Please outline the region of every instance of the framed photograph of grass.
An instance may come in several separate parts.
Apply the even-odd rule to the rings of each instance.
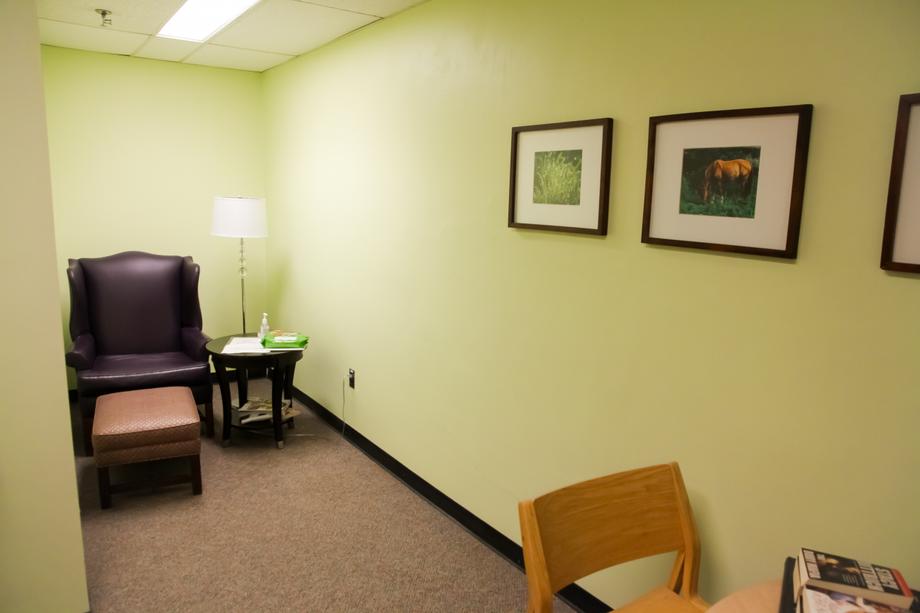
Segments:
[[[508,223],[510,227],[606,235],[608,208],[613,119],[609,118],[516,127],[512,128],[511,172]]]
[[[658,244],[789,258],[796,258],[812,112],[812,105],[729,110],[650,117],[649,140],[642,242]]]
[[[893,271],[920,273],[920,93],[903,95],[900,98],[896,126],[882,247],[881,268]]]

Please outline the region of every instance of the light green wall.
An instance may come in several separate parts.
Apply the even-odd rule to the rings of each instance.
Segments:
[[[77,613],[89,610],[64,372],[61,367],[63,344],[58,329],[59,313],[55,271],[55,250],[47,142],[36,14],[33,2],[0,2],[0,200],[3,204],[3,221],[0,225],[0,256],[4,270],[4,289],[0,307],[0,317],[7,322],[10,341],[0,355],[0,489],[0,610],[12,613]]]
[[[897,95],[920,90],[919,5],[911,0],[775,2],[741,6],[715,2],[433,0],[262,75],[49,48],[43,51],[63,318],[66,325],[65,258],[103,255],[126,249],[189,254],[201,263],[205,329],[214,336],[239,328],[235,241],[209,236],[211,198],[216,194],[268,195],[272,241],[251,241],[250,318],[268,301],[275,325],[299,328],[313,337],[296,384],[339,414],[345,369],[357,368],[358,390],[347,394],[346,418],[362,433],[492,525],[518,541],[516,501],[583,478],[662,461],[680,461],[704,542],[703,590],[708,599],[779,572],[782,558],[801,544],[861,555],[899,566],[920,584],[917,469],[918,377],[920,279],[883,273],[877,267]],[[796,262],[646,246],[639,243],[649,115],[800,103],[816,105],[799,256]],[[506,228],[510,126],[596,117],[615,117],[610,228],[605,239]],[[624,576],[606,574],[583,584],[612,604],[620,604],[664,567],[659,561]]]
[[[212,202],[215,195],[264,195],[264,156],[261,99],[261,74],[187,65],[43,46],[42,55],[46,91],[60,289],[62,294],[62,319],[66,328],[70,310],[65,271],[67,258],[98,257],[128,250],[192,256],[201,266],[200,295],[206,333],[216,337],[241,330],[237,239],[210,236]],[[258,314],[264,309],[265,239],[247,240],[250,275],[247,279],[247,325],[251,331],[258,325]]]
[[[336,413],[342,413],[342,378],[348,366],[357,369],[357,390],[347,394],[346,420],[386,451],[511,538],[519,539],[516,502],[564,484],[618,470],[672,460],[681,462],[703,541],[703,594],[713,600],[750,582],[779,576],[784,556],[804,545],[863,556],[899,567],[920,585],[919,445],[920,278],[886,274],[878,265],[897,97],[920,89],[920,3],[910,0],[823,0],[746,3],[664,1],[434,0],[265,73],[269,202],[276,225],[268,252],[275,321],[313,336],[296,384]],[[642,245],[640,239],[649,115],[805,103],[815,105],[799,255],[795,262]],[[511,126],[599,117],[615,117],[609,236],[602,238],[509,229],[506,225]],[[620,605],[661,563],[638,571],[643,580],[604,575],[583,584],[613,605]]]

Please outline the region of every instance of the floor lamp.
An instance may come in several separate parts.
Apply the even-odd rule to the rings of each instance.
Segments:
[[[236,197],[214,197],[211,234],[215,236],[240,238],[239,266],[241,293],[241,307],[243,334],[246,334],[245,278],[247,274],[244,242],[244,238],[260,238],[267,237],[267,222],[265,198]]]

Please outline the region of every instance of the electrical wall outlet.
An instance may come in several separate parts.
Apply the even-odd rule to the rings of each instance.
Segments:
[[[348,380],[349,386],[353,389],[355,389],[355,379],[356,377],[355,370],[350,368],[348,371]]]

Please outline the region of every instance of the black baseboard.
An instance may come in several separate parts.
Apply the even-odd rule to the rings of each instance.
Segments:
[[[523,571],[524,566],[522,548],[513,541],[426,481],[354,429],[345,423],[337,416],[295,386],[293,392],[294,397],[309,408],[332,427],[342,434],[344,438],[355,446],[409,487],[455,520],[483,542]],[[584,613],[605,613],[612,610],[608,605],[577,585],[572,584],[559,591],[557,595],[573,608]]]

